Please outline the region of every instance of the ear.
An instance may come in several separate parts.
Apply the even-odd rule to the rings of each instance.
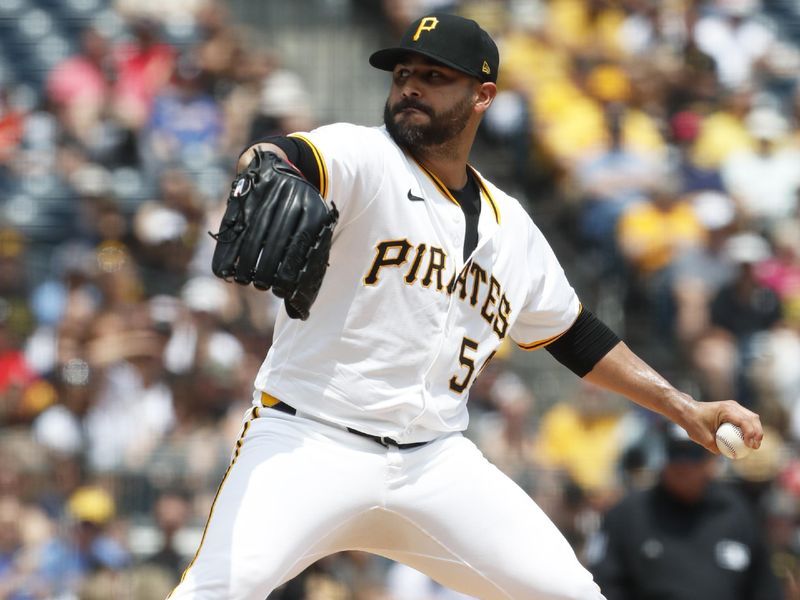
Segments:
[[[495,83],[489,82],[480,84],[476,91],[475,111],[482,114],[488,109],[497,94],[497,87]]]

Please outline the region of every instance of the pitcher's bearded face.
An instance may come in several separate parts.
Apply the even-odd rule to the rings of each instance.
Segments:
[[[405,97],[392,104],[387,100],[384,111],[384,122],[390,135],[398,145],[412,152],[429,147],[443,144],[451,140],[463,131],[473,110],[472,97],[468,95],[449,109],[438,113],[434,109],[414,97]]]

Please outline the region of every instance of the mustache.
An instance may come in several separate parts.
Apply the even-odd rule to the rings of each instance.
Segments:
[[[399,101],[391,108],[391,113],[393,116],[406,109],[415,109],[432,117],[434,112],[431,108],[415,99],[411,98],[406,98]]]

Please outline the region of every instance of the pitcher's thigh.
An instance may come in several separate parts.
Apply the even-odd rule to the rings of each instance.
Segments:
[[[460,438],[452,442],[430,469],[426,470],[399,500],[395,508],[417,533],[431,540],[423,554],[412,547],[401,548],[392,556],[419,569],[451,588],[487,600],[503,599],[572,600],[602,600],[603,596],[591,575],[579,562],[571,546],[548,517],[520,487],[485,459],[470,441]]]
[[[321,440],[306,437],[290,423],[267,423],[256,419],[252,427],[255,431],[245,436],[215,498],[197,554],[185,572],[181,583],[172,593],[169,600],[262,600],[275,588],[321,557],[339,550],[343,531],[370,503],[371,489],[363,483],[373,467],[368,456],[349,455],[345,461],[339,454],[346,451]]]

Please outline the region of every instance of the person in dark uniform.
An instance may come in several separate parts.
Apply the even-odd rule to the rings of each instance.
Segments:
[[[586,560],[589,568],[608,600],[783,600],[783,593],[769,563],[769,556],[757,518],[745,499],[734,489],[715,479],[716,458],[689,440],[688,435],[676,425],[671,424],[664,429],[666,460],[656,485],[649,489],[631,492],[606,513],[600,532],[588,543]]]

